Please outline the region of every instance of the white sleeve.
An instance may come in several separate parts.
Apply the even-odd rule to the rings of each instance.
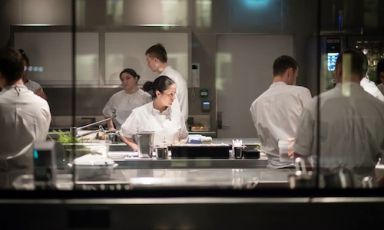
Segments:
[[[114,105],[114,96],[111,96],[111,97],[105,105],[102,112],[105,117],[111,117],[116,113],[116,109]]]
[[[256,120],[257,120],[256,117],[256,112],[254,108],[254,103],[256,102],[253,102],[250,107],[250,113],[252,120],[254,124],[255,129],[257,127]]]
[[[301,95],[301,99],[304,107],[306,105],[311,101],[312,97],[310,91],[306,88],[305,89]]]
[[[139,126],[138,115],[135,109],[122,125],[121,128],[121,132],[125,137],[132,138],[133,136],[133,135],[137,134],[139,130]]]
[[[45,102],[45,104],[42,108],[42,115],[44,118],[44,120],[41,125],[44,127],[40,127],[42,132],[43,132],[42,137],[43,135],[43,140],[45,140],[48,134],[49,129],[51,121],[51,116],[50,109],[48,103]]]
[[[179,133],[179,140],[184,139],[188,137],[188,129],[187,131],[185,120],[183,116],[180,116],[180,120],[181,126]]]
[[[315,121],[313,115],[312,115],[308,106],[306,106],[303,111],[302,115],[301,115],[295,139],[294,150],[297,153],[304,156],[309,156],[313,153],[312,152],[314,141],[314,137]]]
[[[182,113],[185,120],[186,121],[188,117],[188,90],[185,86],[185,88],[181,94],[180,92],[179,99],[179,100],[181,112]]]

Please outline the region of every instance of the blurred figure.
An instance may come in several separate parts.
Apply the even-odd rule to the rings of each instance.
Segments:
[[[175,101],[177,92],[175,82],[167,76],[160,76],[155,79],[152,86],[153,91],[152,98],[153,96],[153,101],[135,109],[122,126],[121,130],[127,141],[125,143],[129,145],[135,152],[138,148],[133,136],[140,132],[144,132],[149,131],[154,132],[154,145],[164,144],[164,142],[169,145],[182,141],[188,137],[188,134],[184,120],[178,105],[176,106],[171,106]]]
[[[24,70],[23,75],[23,80],[24,84],[26,87],[37,95],[41,97],[46,100],[47,100],[47,97],[43,89],[40,84],[36,82],[29,79],[28,76],[28,67],[30,66],[30,62],[29,59],[24,50],[20,49],[19,50],[19,51],[23,59]]]
[[[47,101],[36,95],[25,86],[22,79],[24,68],[23,58],[20,53],[13,49],[9,48],[5,48],[0,51],[0,87],[4,89],[0,93],[0,129],[2,133],[0,140],[0,187],[10,188],[12,182],[17,176],[27,173],[32,173],[33,165],[32,154],[34,141],[44,141],[47,136],[51,119],[50,109]]]
[[[138,83],[140,77],[134,69],[127,68],[122,71],[119,76],[122,84],[123,90],[120,91],[112,95],[106,104],[103,109],[103,115],[107,118],[113,117],[113,119],[107,122],[108,129],[111,130],[119,129],[124,122],[129,116],[134,108],[138,107],[147,103],[151,101],[151,96],[147,93],[140,89],[139,90]]]
[[[147,49],[145,53],[148,66],[152,71],[158,73],[160,77],[162,75],[167,76],[175,82],[177,86],[177,96],[178,104],[180,105],[180,109],[185,120],[188,118],[188,90],[186,80],[182,77],[180,73],[174,69],[167,63],[168,59],[167,57],[167,53],[163,45],[158,43],[154,45]]]
[[[268,167],[273,168],[293,167],[293,159],[290,159],[287,155],[285,159],[280,157],[278,142],[281,141],[293,142],[295,137],[300,115],[301,115],[304,106],[311,98],[311,94],[308,89],[300,86],[295,86],[298,73],[298,64],[292,57],[284,55],[277,58],[273,64],[273,82],[267,90],[257,98],[251,105],[250,110],[254,124],[261,142],[262,150],[268,157]]]
[[[320,171],[325,173],[332,172],[338,174],[338,170],[345,169],[352,172],[355,186],[361,186],[362,179],[367,176],[374,176],[374,169],[380,157],[383,157],[384,149],[384,103],[366,92],[359,84],[366,74],[368,65],[365,55],[360,50],[348,50],[338,57],[336,64],[336,87],[316,97],[305,107],[297,133],[294,149],[297,156],[301,156],[308,159],[312,155],[315,161],[319,160],[320,166]],[[319,144],[319,153],[320,159],[315,158],[317,148]],[[320,109],[320,122],[318,119],[317,107]],[[319,137],[317,130],[319,129]]]
[[[377,77],[377,83],[378,83],[377,87],[384,96],[384,59],[382,59],[378,62],[376,71]]]

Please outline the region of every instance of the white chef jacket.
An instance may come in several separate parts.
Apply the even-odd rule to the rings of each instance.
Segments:
[[[295,137],[300,115],[301,115],[304,105],[311,100],[311,96],[310,91],[306,88],[300,86],[288,85],[281,81],[274,83],[252,103],[250,110],[254,124],[262,145],[262,151],[266,153],[268,157],[269,167],[276,168],[286,167],[292,164],[292,162],[280,162],[279,155],[278,140],[287,140]]]
[[[357,83],[350,83],[337,84],[335,88],[321,94],[320,99],[320,137],[316,136],[317,118],[316,113],[317,109],[318,97],[315,97],[305,108],[303,112],[297,134],[294,150],[300,154],[305,156],[309,156],[313,155],[315,160],[316,148],[318,141],[320,141],[320,167],[328,169],[334,169],[342,166],[350,169],[358,174],[367,175],[373,172],[379,156],[384,150],[384,103],[373,97],[365,91]]]
[[[185,124],[185,122],[180,112],[177,108],[171,107],[168,108],[164,111],[162,113],[153,107],[153,102],[150,102],[133,110],[131,114],[122,126],[121,131],[124,136],[131,138],[137,133],[142,132],[150,131],[154,132],[154,144],[157,145],[163,144],[164,142],[168,145],[176,143],[183,139],[187,138],[188,134]]]
[[[360,82],[360,84],[366,92],[367,92],[379,100],[384,102],[384,96],[382,92],[379,89],[374,82],[369,80],[368,78],[364,77]]]
[[[178,101],[180,105],[180,109],[185,120],[188,118],[188,91],[187,84],[186,80],[182,77],[180,73],[168,65],[160,74],[159,76],[163,75],[167,76],[173,80],[175,82],[176,86],[176,94]],[[174,107],[175,105],[176,104],[171,105]]]
[[[28,80],[28,81],[23,84],[30,90],[35,93],[36,93],[36,91],[42,88],[40,84],[36,82],[29,79]]]
[[[151,96],[147,93],[140,89],[134,93],[129,94],[122,90],[112,95],[111,97],[104,107],[102,112],[105,117],[112,117],[115,113],[116,117],[113,120],[118,130],[121,126],[129,116],[134,108],[138,107],[147,103],[151,101]]]
[[[3,89],[0,93],[0,128],[1,132],[0,145],[0,187],[10,187],[10,184],[16,176],[25,173],[32,173],[33,164],[32,155],[33,142],[45,140],[47,136],[51,120],[51,116],[49,106],[46,101],[29,90],[23,85],[14,85]]]
[[[384,96],[384,84],[383,83],[379,83],[381,84],[377,85],[377,87]]]

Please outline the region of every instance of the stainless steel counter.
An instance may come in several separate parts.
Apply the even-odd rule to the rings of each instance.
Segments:
[[[123,190],[139,188],[173,188],[177,187],[190,188],[227,188],[250,189],[261,187],[276,187],[287,188],[288,184],[287,180],[288,174],[293,173],[292,169],[275,169],[259,168],[249,169],[223,168],[221,169],[116,169],[108,179],[88,178],[77,178],[76,183],[76,187],[80,189],[91,190]]]
[[[159,159],[147,159],[133,158],[128,160],[120,161],[114,161],[119,164],[118,168],[133,169],[164,169],[187,168],[243,168],[265,168],[267,164],[267,159],[263,157],[264,158],[258,159],[165,159],[167,160]]]

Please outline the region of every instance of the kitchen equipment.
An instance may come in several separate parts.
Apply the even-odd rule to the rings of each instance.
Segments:
[[[136,142],[138,146],[138,148],[139,156],[142,158],[152,158],[153,152],[154,136],[154,132],[148,131],[146,132],[140,132],[136,134]]]
[[[233,147],[234,155],[235,159],[242,159],[243,157],[243,152],[244,146],[235,146]]]
[[[91,154],[93,153],[76,158],[73,162],[73,164],[69,164],[69,166],[74,168],[76,177],[77,180],[82,180],[103,179],[109,179],[112,175],[114,171],[114,168],[118,166],[114,161],[106,157],[99,154]]]
[[[33,156],[34,171],[34,175],[35,185],[36,189],[53,189],[55,188],[57,169],[57,164],[56,160],[58,147],[60,144],[56,142],[52,141],[39,141],[34,143]]]
[[[167,159],[168,157],[168,148],[166,147],[156,147],[157,158],[160,159]]]
[[[259,159],[260,157],[260,152],[256,147],[248,146],[244,146],[246,147],[242,150],[243,154],[243,158],[246,159]]]
[[[311,172],[307,172],[304,160],[299,157],[295,159],[295,168],[296,170],[294,174],[290,174],[288,177],[289,186],[291,189],[300,188],[313,188],[316,184],[315,177],[311,175],[313,174]]]
[[[354,179],[353,172],[350,170],[344,167],[340,167],[332,170],[327,170],[321,174],[324,180],[325,184],[326,188],[349,188],[354,187]]]
[[[367,176],[363,178],[362,181],[362,188],[366,188],[370,189],[373,188],[373,177],[369,176]]]
[[[230,145],[226,144],[176,144],[178,145],[173,145],[169,146],[169,150],[171,151],[172,159],[179,158],[184,158],[193,159],[200,158],[223,159],[228,159],[229,157],[229,153],[231,148]]]

